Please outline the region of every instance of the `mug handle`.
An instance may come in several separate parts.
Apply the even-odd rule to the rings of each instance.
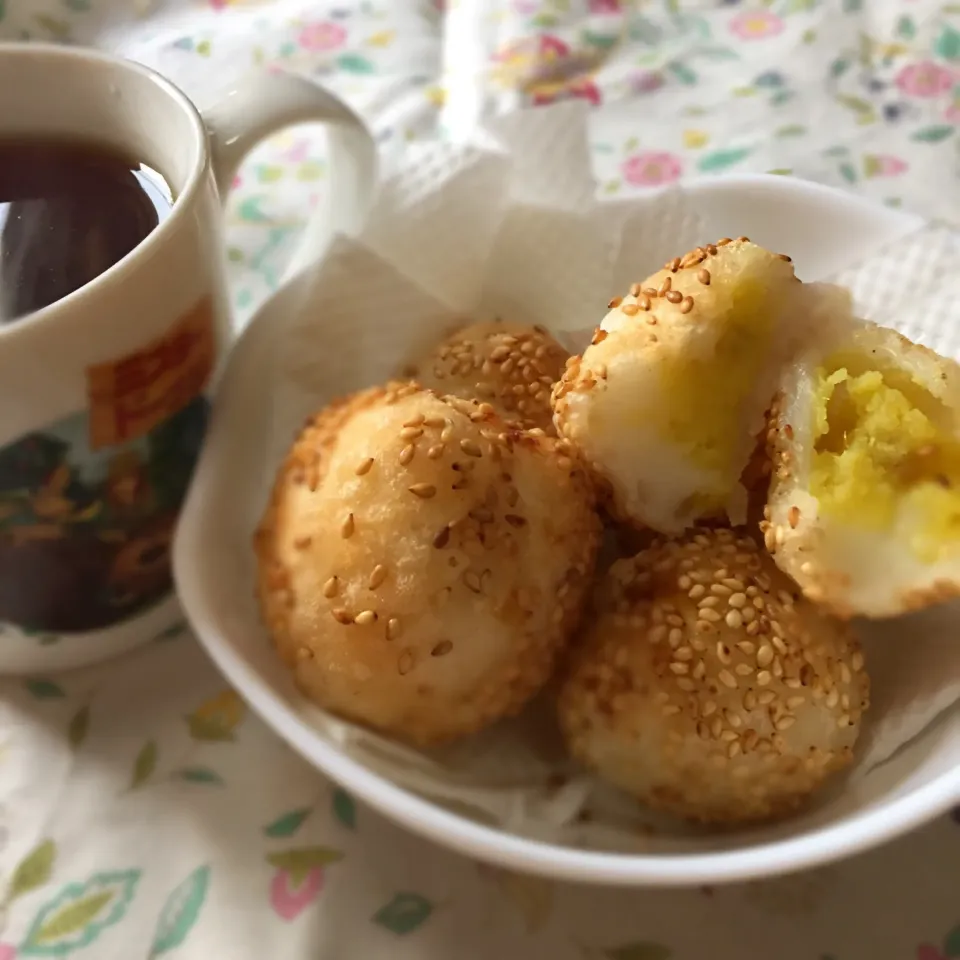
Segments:
[[[378,178],[378,155],[373,137],[358,116],[338,98],[317,84],[297,75],[271,71],[239,82],[223,97],[201,112],[208,130],[212,166],[220,195],[225,201],[237,170],[245,155],[260,141],[284,128],[298,123],[319,122],[328,124],[329,174],[319,208],[313,212],[307,230],[307,235],[286,271],[284,279],[321,257],[337,233],[353,236],[360,233],[372,205]]]

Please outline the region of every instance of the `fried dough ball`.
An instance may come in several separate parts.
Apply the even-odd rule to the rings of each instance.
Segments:
[[[695,249],[609,304],[610,309],[582,357],[573,359],[552,394],[557,431],[578,446],[610,492],[612,512],[622,520],[672,535],[704,518],[745,521],[746,493],[740,482],[775,390],[781,366],[824,313],[820,300],[833,300],[819,287],[800,284],[789,261],[741,238]]]
[[[354,394],[324,410],[306,426],[280,470],[269,506],[255,540],[259,567],[259,597],[264,619],[277,649],[304,693],[322,708],[415,744],[432,744],[464,736],[520,709],[550,676],[556,655],[576,626],[589,585],[599,541],[599,523],[585,469],[562,441],[507,427],[489,405],[438,396],[413,384],[394,384]]]
[[[798,807],[834,772],[849,764],[870,690],[860,646],[846,625],[824,615],[802,597],[761,548],[740,530],[696,530],[679,541],[659,541],[633,558],[617,562],[599,585],[586,634],[560,690],[559,719],[572,754],[601,776],[649,804],[688,819],[719,824],[762,820],[782,816]]]
[[[527,428],[539,427],[549,434],[554,434],[550,393],[552,386],[561,377],[568,354],[541,326],[532,327],[501,321],[471,323],[440,343],[414,371],[415,380],[439,393],[489,402],[504,419],[517,421]]]
[[[839,325],[832,337],[811,347],[789,370],[771,418],[768,440],[773,472],[763,528],[766,545],[780,567],[795,579],[807,596],[843,616],[889,617],[960,594],[960,366],[890,330],[871,324]]]

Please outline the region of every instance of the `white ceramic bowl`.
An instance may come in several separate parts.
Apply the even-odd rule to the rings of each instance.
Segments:
[[[916,827],[960,800],[960,711],[951,711],[905,747],[894,758],[785,825],[706,838],[679,834],[651,838],[647,853],[615,854],[540,842],[489,827],[423,799],[360,764],[319,735],[308,710],[266,640],[252,599],[251,496],[261,497],[263,464],[252,438],[269,429],[270,344],[275,319],[299,307],[309,277],[293,280],[264,306],[235,347],[218,395],[213,423],[175,541],[174,566],[181,601],[204,646],[229,681],[273,729],[308,760],[376,810],[423,835],[473,857],[518,869],[576,881],[630,885],[686,885],[742,880],[787,872],[848,856]],[[821,276],[831,271],[823,261],[826,240],[873,248],[878,239],[895,239],[920,226],[919,220],[816,185],[779,177],[737,177],[706,181],[690,188],[698,208],[717,235],[746,233],[758,242],[793,253],[801,277]]]

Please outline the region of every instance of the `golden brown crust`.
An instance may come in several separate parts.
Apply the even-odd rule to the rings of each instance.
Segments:
[[[800,805],[833,772],[851,762],[851,748],[870,692],[857,639],[844,625],[819,615],[746,534],[721,529],[695,532],[681,541],[658,541],[631,560],[618,562],[599,586],[585,639],[578,647],[559,701],[559,717],[572,753],[582,761],[652,805],[689,818],[720,824],[778,817]]]
[[[457,331],[440,343],[416,370],[415,375],[427,388],[463,398],[489,402],[503,418],[517,421],[525,428],[539,427],[548,433],[553,432],[550,390],[559,377],[568,354],[543,327],[495,321],[471,324]]]
[[[438,396],[411,383],[361,392],[310,420],[281,469],[256,541],[261,609],[270,634],[303,691],[320,706],[416,744],[435,743],[465,735],[518,711],[549,677],[555,657],[578,622],[599,543],[599,522],[585,471],[567,443],[502,422],[489,404]]]

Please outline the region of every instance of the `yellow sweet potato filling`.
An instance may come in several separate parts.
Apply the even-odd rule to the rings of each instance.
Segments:
[[[730,285],[729,295],[715,304],[718,316],[709,322],[723,325],[711,356],[680,356],[665,364],[661,372],[663,393],[669,400],[662,411],[665,439],[684,448],[688,456],[697,466],[720,475],[735,478],[733,457],[737,449],[743,422],[743,405],[768,354],[772,327],[772,314],[767,308],[767,285],[756,279],[747,278]],[[728,490],[703,491],[702,496],[719,508],[725,501]]]
[[[946,427],[949,421],[944,405],[901,369],[866,369],[863,358],[839,355],[828,361],[818,372],[815,387],[814,422],[815,443],[811,473],[811,491],[819,500],[821,512],[875,531],[889,531],[898,517],[909,519],[909,548],[918,559],[929,564],[960,550],[960,443]]]

